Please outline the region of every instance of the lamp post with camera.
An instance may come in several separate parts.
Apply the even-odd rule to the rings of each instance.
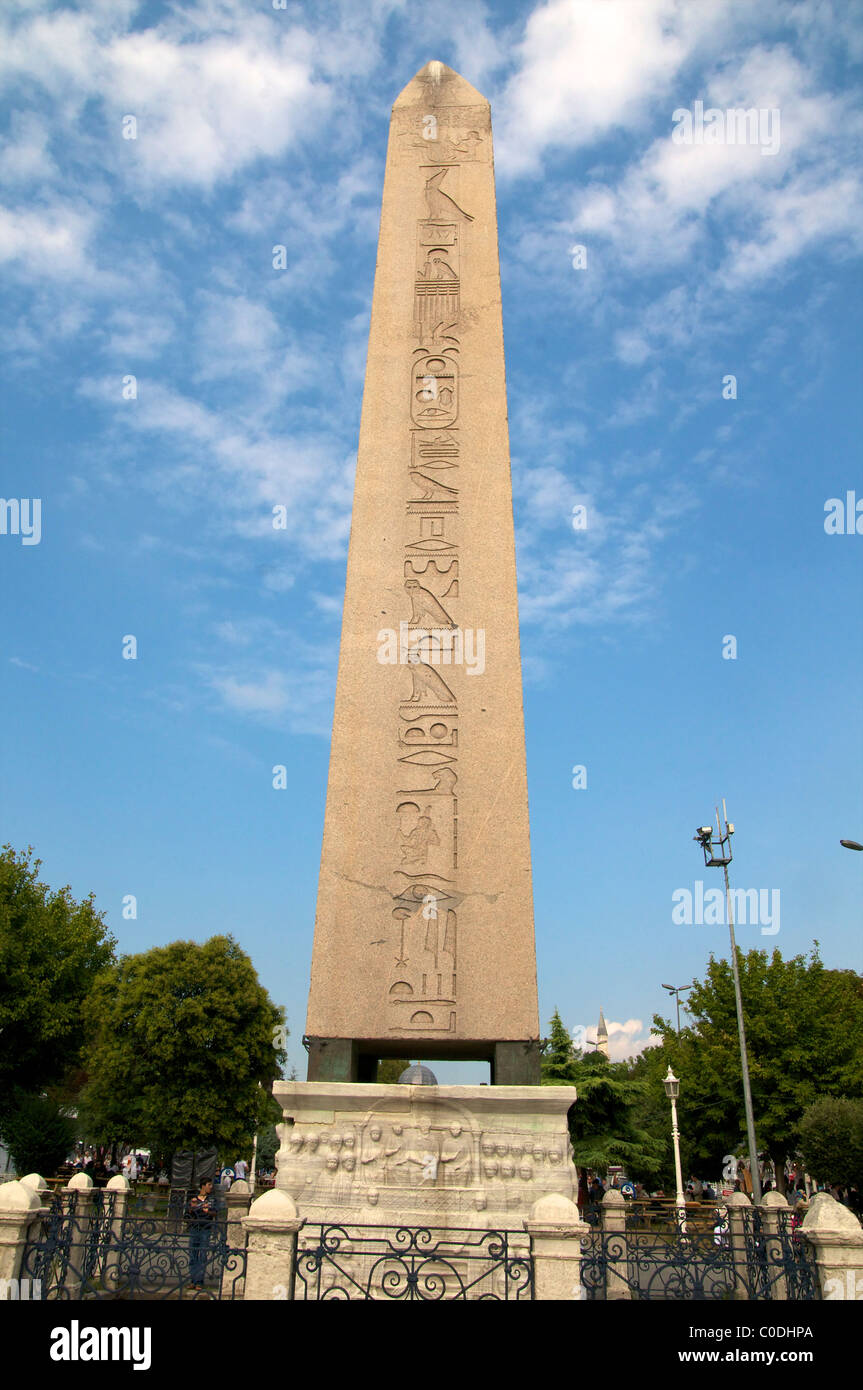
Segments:
[[[734,833],[734,824],[728,822],[724,798],[722,824],[716,807],[716,841],[712,826],[700,826],[693,837],[701,844],[706,867],[723,867],[731,949],[731,960],[738,1028],[744,1100],[751,1177],[754,1201],[759,1203],[762,1195],[751,1093],[745,1031],[728,866],[732,859],[731,838]]]

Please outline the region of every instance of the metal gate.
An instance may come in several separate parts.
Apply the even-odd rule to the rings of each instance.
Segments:
[[[36,1235],[25,1245],[20,1276],[38,1282],[42,1300],[149,1300],[194,1298],[230,1301],[242,1297],[246,1268],[246,1244],[230,1244],[225,1209],[211,1222],[197,1227],[188,1223],[183,1210],[141,1214],[121,1194],[97,1190],[85,1193],[65,1192],[55,1195]]]
[[[585,1299],[602,1301],[620,1298],[646,1301],[760,1300],[807,1301],[819,1298],[818,1274],[811,1246],[792,1226],[791,1211],[771,1213],[769,1227],[758,1208],[744,1209],[738,1236],[720,1225],[714,1230],[694,1230],[674,1221],[649,1230],[639,1229],[636,1214],[627,1212],[627,1230],[611,1233],[596,1225],[582,1243],[581,1279]]]
[[[295,1261],[293,1298],[297,1300],[508,1301],[531,1300],[533,1293],[533,1265],[528,1238],[524,1231],[457,1230],[429,1227],[350,1225],[311,1223],[300,1230]]]

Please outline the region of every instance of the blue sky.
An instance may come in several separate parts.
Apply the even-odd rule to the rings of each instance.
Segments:
[[[781,893],[780,932],[740,927],[739,943],[797,954],[818,938],[827,965],[862,969],[863,858],[839,848],[839,836],[863,840],[863,746],[861,740],[863,534],[827,535],[824,503],[863,490],[860,448],[861,66],[863,11],[847,3],[638,0],[552,0],[545,4],[288,4],[243,0],[174,4],[95,0],[79,5],[10,0],[3,6],[0,243],[4,291],[2,496],[42,499],[40,543],[2,533],[2,839],[37,847],[48,882],[95,894],[125,952],[230,930],[251,954],[266,988],[288,1011],[290,1061],[305,1075],[302,1047],[351,499],[389,111],[400,89],[432,57],[454,66],[492,101],[518,560],[541,1020],[557,1006],[571,1028],[609,1019],[614,1056],[643,1047],[653,1011],[671,1012],[660,982],[686,984],[728,943],[725,927],[674,924],[672,893],[718,882],[690,837],[723,795],[736,826],[734,884]],[[673,113],[697,103],[780,111],[779,146],[675,143]],[[272,530],[272,506],[287,506],[287,530]],[[287,789],[272,788],[273,765],[288,767]],[[587,530],[571,526],[576,504],[587,505]],[[122,659],[124,636],[137,637],[137,660]],[[441,1080],[486,1075],[440,1066]],[[122,918],[124,895],[137,897],[137,919]],[[586,767],[587,787],[572,789],[573,766]],[[273,246],[286,246],[286,269],[273,269]]]

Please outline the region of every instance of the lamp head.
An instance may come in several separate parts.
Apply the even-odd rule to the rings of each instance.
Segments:
[[[670,1064],[667,1074],[663,1081],[667,1097],[670,1099],[676,1099],[679,1095],[679,1090],[680,1086],[679,1079],[674,1076]]]

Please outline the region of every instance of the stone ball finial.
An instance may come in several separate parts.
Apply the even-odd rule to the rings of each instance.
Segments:
[[[580,1218],[577,1206],[568,1198],[561,1194],[551,1193],[542,1197],[535,1202],[531,1210],[530,1220],[550,1224],[575,1223],[580,1223]]]
[[[859,1235],[862,1226],[852,1211],[826,1192],[820,1192],[813,1195],[807,1212],[800,1228],[810,1232],[838,1232]]]
[[[272,1188],[252,1203],[249,1212],[249,1217],[258,1217],[269,1221],[290,1220],[296,1218],[298,1214],[296,1205],[291,1197],[284,1189]]]
[[[77,1172],[70,1180],[68,1184],[68,1188],[74,1190],[90,1190],[94,1185],[91,1176],[82,1172]]]
[[[788,1202],[784,1195],[775,1190],[771,1190],[763,1195],[760,1206],[768,1208],[788,1209]]]
[[[39,1194],[30,1187],[25,1185],[20,1181],[16,1180],[11,1182],[0,1184],[0,1212],[9,1213],[17,1213],[38,1212],[41,1204]]]
[[[50,1192],[49,1186],[43,1177],[39,1174],[34,1172],[26,1175],[19,1180],[21,1184],[37,1193]]]
[[[106,1190],[112,1191],[127,1192],[130,1190],[130,1183],[124,1174],[116,1174],[110,1179],[106,1185]]]
[[[431,1069],[421,1064],[416,1064],[405,1069],[399,1077],[398,1084],[421,1085],[438,1085],[437,1079]]]

